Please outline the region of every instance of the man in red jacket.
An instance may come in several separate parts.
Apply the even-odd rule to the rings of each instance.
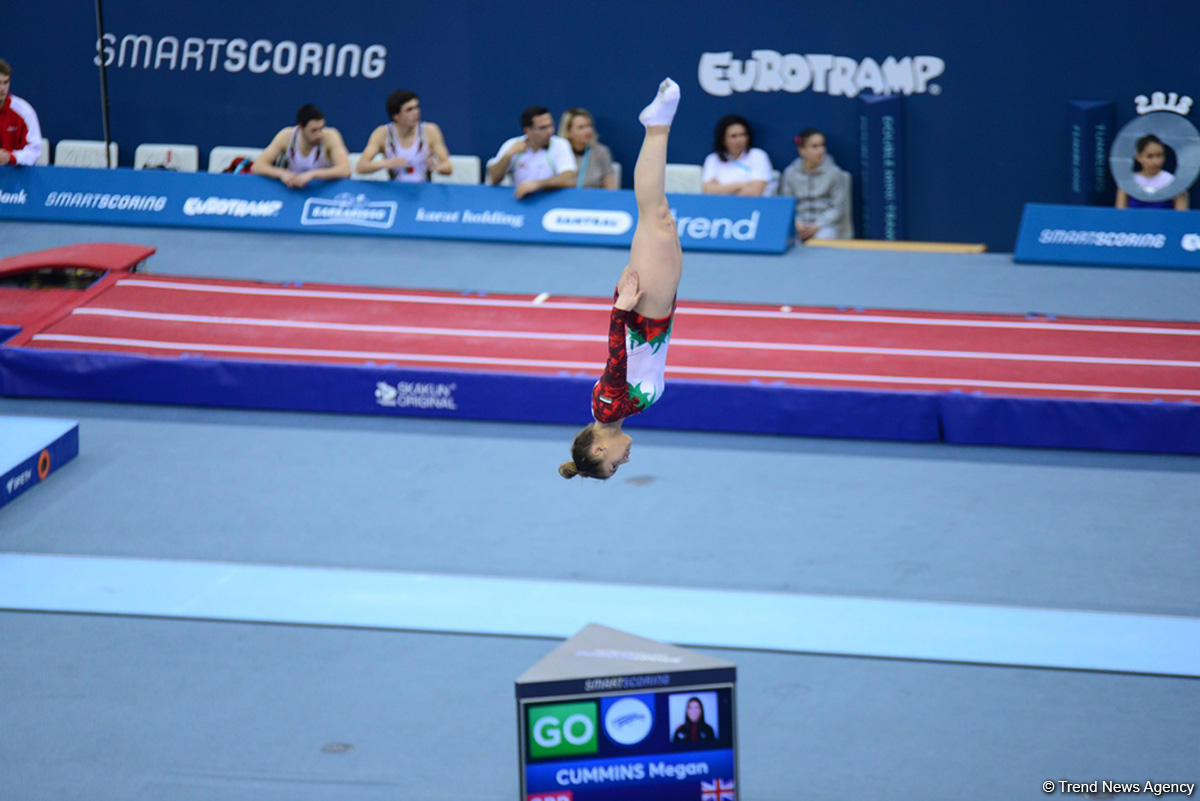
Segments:
[[[39,159],[42,151],[42,135],[36,113],[30,104],[21,98],[10,94],[11,68],[7,62],[0,58],[0,166],[15,165],[35,165]]]

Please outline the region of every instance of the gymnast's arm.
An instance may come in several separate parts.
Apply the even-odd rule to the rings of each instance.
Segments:
[[[287,147],[293,128],[287,127],[278,132],[267,147],[254,161],[251,168],[253,174],[284,180],[286,177],[295,175],[289,170],[275,166],[275,162]]]
[[[609,351],[604,373],[594,391],[594,408],[596,419],[601,422],[612,422],[630,414],[627,375],[626,327],[630,315],[642,296],[636,271],[626,270],[618,283],[616,300],[610,314]]]
[[[326,127],[323,133],[323,141],[331,166],[312,170],[305,173],[310,179],[333,180],[350,178],[351,168],[349,163],[348,152],[343,139],[338,130],[334,128]]]
[[[450,175],[453,171],[453,166],[450,161],[450,154],[446,145],[442,131],[435,123],[426,122],[430,151],[434,157],[432,171],[442,175]]]
[[[611,309],[608,356],[603,374],[593,390],[593,415],[599,423],[612,423],[631,414],[627,378],[626,321],[629,312],[615,306]]]
[[[398,167],[403,165],[390,165],[385,163],[386,159],[375,160],[375,155],[384,154],[386,146],[386,126],[382,125],[374,129],[355,166],[355,171],[359,174],[369,174],[393,166]]]

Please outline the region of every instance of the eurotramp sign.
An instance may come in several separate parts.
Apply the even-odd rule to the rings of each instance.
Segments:
[[[0,171],[0,219],[365,235],[629,247],[638,215],[633,192],[567,189],[515,200],[511,188],[441,184],[398,184],[364,181],[313,182],[305,190],[295,190],[262,176],[52,167],[29,167]],[[794,198],[745,198],[702,195],[669,195],[683,249],[781,254],[791,245]]]

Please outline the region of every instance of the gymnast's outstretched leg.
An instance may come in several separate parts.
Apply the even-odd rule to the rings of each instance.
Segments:
[[[680,97],[679,87],[673,80],[663,81],[654,100],[638,117],[645,127],[644,140],[634,169],[634,190],[638,213],[638,219],[631,246],[630,259],[626,272],[636,272],[642,296],[636,308],[637,312],[649,318],[663,318],[671,315],[682,269],[682,255],[678,233],[665,194],[665,172],[669,131]]]
[[[592,411],[595,422],[584,428],[573,442],[571,460],[560,465],[559,474],[568,479],[578,475],[608,479],[630,458],[632,437],[622,431],[622,419],[646,409],[662,396],[666,358],[673,317],[675,297],[682,272],[682,255],[676,228],[665,194],[665,172],[669,131],[680,97],[679,85],[668,78],[661,83],[653,101],[638,115],[646,131],[634,172],[634,188],[638,219],[631,245],[629,263],[621,273],[610,318],[608,358],[602,378],[592,390]]]

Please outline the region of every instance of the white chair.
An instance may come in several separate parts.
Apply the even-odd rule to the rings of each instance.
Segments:
[[[41,153],[36,163],[37,166],[47,166],[50,162],[50,141],[46,138],[42,138],[42,148]]]
[[[353,152],[349,154],[349,160],[351,171],[351,179],[357,180],[376,181],[388,181],[390,177],[388,171],[384,169],[377,170],[371,173],[361,174],[356,171],[356,166],[361,156],[361,152]],[[382,154],[377,154],[373,161],[377,161],[382,160]]]
[[[777,196],[780,184],[781,171],[777,169],[772,169],[771,178],[768,182],[763,194],[766,196]]]
[[[687,164],[675,164],[667,163],[665,177],[665,192],[670,193],[683,193],[698,194],[702,192],[702,170],[699,165]]]
[[[505,174],[498,186],[511,186],[513,185],[511,169],[510,165],[510,171]],[[492,158],[486,163],[485,168],[490,166],[498,159]]]
[[[616,185],[618,189],[622,186],[621,182],[622,176],[622,167],[620,163],[614,161],[612,164],[613,171],[615,175],[616,179]]]
[[[199,163],[199,149],[196,145],[173,144],[141,144],[135,149],[134,164],[134,170],[159,168],[182,172],[197,172]]]
[[[482,174],[481,161],[478,156],[462,156],[450,155],[450,161],[453,172],[449,175],[441,175],[435,172],[432,176],[433,183],[476,185],[480,183]]]
[[[255,159],[263,152],[263,148],[235,146],[216,146],[211,149],[209,154],[207,172],[212,173],[220,173],[226,170],[235,158],[241,157],[251,160]]]
[[[116,167],[118,163],[118,144],[114,142],[109,143],[110,162],[106,164],[104,142],[96,140],[60,140],[55,147],[54,162],[56,166],[70,167],[103,168],[109,166]]]

